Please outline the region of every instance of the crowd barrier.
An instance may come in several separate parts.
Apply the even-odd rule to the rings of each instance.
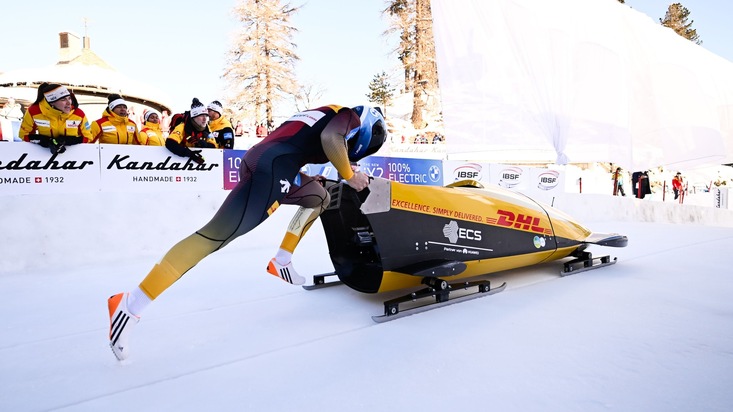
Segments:
[[[231,190],[238,182],[241,159],[246,150],[214,149],[201,149],[206,163],[199,165],[187,158],[177,156],[164,147],[98,144],[81,144],[68,147],[64,153],[51,155],[48,149],[32,143],[2,143],[0,147],[0,195],[94,192],[139,192]],[[445,185],[458,180],[474,180],[483,184],[494,184],[523,193],[537,200],[550,202],[553,196],[564,192],[564,171],[524,166],[425,159],[371,156],[359,161],[359,168],[370,175],[405,183],[421,185]],[[337,180],[337,172],[331,164],[308,164],[301,170],[308,175],[318,174]]]

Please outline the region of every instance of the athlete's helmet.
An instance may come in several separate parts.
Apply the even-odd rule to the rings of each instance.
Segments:
[[[357,161],[378,151],[386,140],[386,124],[380,108],[365,106],[357,106],[351,109],[359,116],[361,124],[360,127],[352,129],[345,137],[347,142],[349,161]]]

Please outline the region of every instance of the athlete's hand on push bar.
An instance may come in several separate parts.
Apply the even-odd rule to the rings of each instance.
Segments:
[[[358,171],[354,171],[354,174],[351,178],[346,180],[346,183],[357,191],[360,191],[364,189],[368,186],[370,180],[369,176],[362,172]]]

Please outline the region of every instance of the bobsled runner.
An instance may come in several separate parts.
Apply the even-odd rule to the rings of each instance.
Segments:
[[[305,286],[308,290],[342,283],[362,293],[379,293],[414,288],[423,288],[384,302],[384,315],[372,317],[380,322],[470,299],[486,296],[503,290],[506,283],[492,288],[490,280],[465,280],[497,272],[570,257],[564,264],[560,275],[572,274],[616,263],[609,256],[595,257],[585,249],[591,244],[614,247],[625,247],[628,241],[624,235],[593,233],[559,210],[536,202],[524,195],[495,186],[485,187],[475,181],[461,181],[444,187],[410,185],[374,177],[367,189],[357,192],[346,184],[329,181],[326,185],[331,197],[330,205],[320,216],[335,272],[313,276],[313,285]],[[434,297],[432,303],[420,306],[413,303],[427,300]]]

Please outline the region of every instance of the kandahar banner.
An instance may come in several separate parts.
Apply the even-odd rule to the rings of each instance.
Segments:
[[[223,188],[222,179],[224,174],[222,149],[198,149],[205,160],[204,164],[199,164],[186,157],[181,157],[170,152],[167,148],[160,146],[112,145],[100,145],[101,173],[101,181],[103,190],[117,191],[152,191],[217,190]]]
[[[22,142],[1,142],[0,147],[0,195],[31,194],[62,193],[73,193],[95,191],[100,190],[100,162],[99,147],[95,145],[80,144],[68,147],[64,153],[53,155],[49,149],[34,143]]]

